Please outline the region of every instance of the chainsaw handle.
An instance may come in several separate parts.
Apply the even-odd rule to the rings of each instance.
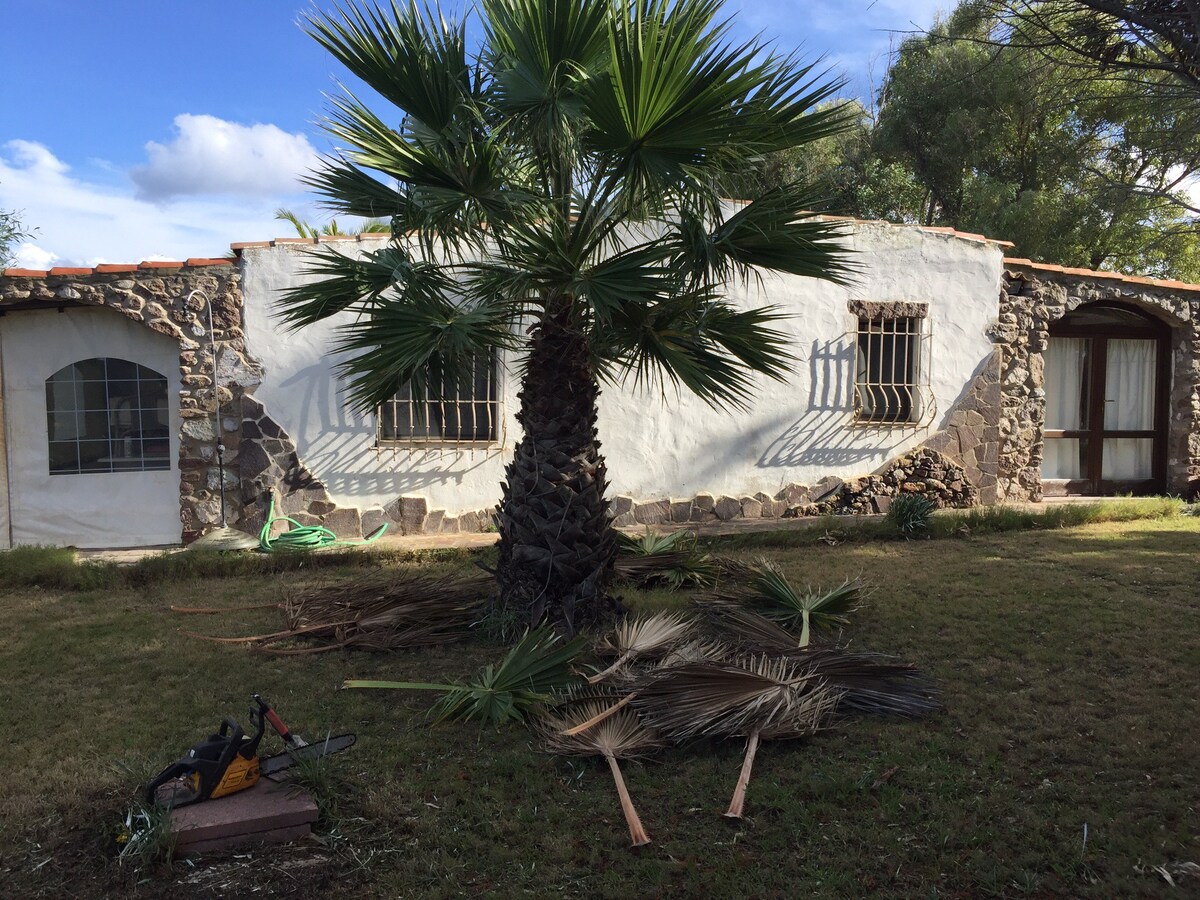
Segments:
[[[295,739],[286,725],[268,703],[259,694],[253,694],[252,698],[258,706],[257,711],[260,723],[264,718],[279,735],[284,742],[290,746],[295,743]]]

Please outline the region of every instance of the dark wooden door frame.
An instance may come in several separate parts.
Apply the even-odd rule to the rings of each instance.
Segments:
[[[1102,302],[1077,308],[1113,309],[1136,314],[1142,321],[1136,325],[1097,325],[1073,324],[1061,320],[1050,325],[1050,337],[1090,337],[1088,384],[1088,428],[1079,430],[1044,430],[1044,438],[1075,438],[1088,440],[1088,478],[1054,482],[1065,494],[1110,495],[1121,493],[1160,493],[1165,491],[1169,416],[1171,326],[1138,308],[1117,302]],[[1153,389],[1154,428],[1143,431],[1104,429],[1105,397],[1107,390],[1107,344],[1112,339],[1156,340],[1156,369]],[[1134,481],[1116,481],[1102,479],[1104,438],[1148,438],[1154,440],[1151,479]]]

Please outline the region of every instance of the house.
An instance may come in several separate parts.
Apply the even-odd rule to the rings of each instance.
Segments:
[[[609,466],[612,513],[619,525],[882,510],[899,493],[923,493],[943,505],[1039,500],[1049,494],[1194,493],[1200,488],[1200,286],[1004,258],[1006,243],[946,229],[847,221],[848,239],[861,272],[850,288],[783,274],[730,288],[739,303],[772,303],[788,311],[797,364],[787,383],[763,380],[756,403],[746,412],[712,409],[693,396],[608,385],[600,398],[600,432]],[[505,465],[516,439],[516,383],[510,358],[481,359],[471,380],[417,397],[406,387],[371,415],[357,414],[343,402],[328,323],[289,333],[272,314],[279,290],[296,283],[315,241],[297,238],[233,245],[233,257],[42,271],[7,269],[0,277],[0,547],[29,543],[103,547],[163,545],[190,541],[220,521],[223,499],[230,524],[256,534],[270,501],[302,523],[323,522],[341,536],[355,537],[385,521],[405,533],[471,531],[489,527]],[[363,252],[382,236],[318,239],[344,252]]]

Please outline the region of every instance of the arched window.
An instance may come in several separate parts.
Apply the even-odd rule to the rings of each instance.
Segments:
[[[156,371],[126,360],[114,358],[92,358],[67,365],[46,380],[46,398],[49,450],[49,474],[57,475],[169,469],[170,465],[170,422],[167,379]]]

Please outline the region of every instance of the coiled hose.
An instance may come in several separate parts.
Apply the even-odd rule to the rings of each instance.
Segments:
[[[304,525],[289,517],[275,514],[274,497],[272,493],[269,502],[269,508],[266,521],[259,534],[259,549],[264,552],[299,551],[303,552],[340,547],[363,546],[376,540],[387,531],[387,522],[381,525],[361,540],[339,540],[336,534],[322,525]],[[273,524],[280,521],[286,522],[293,526],[287,531],[283,532],[273,539],[270,536]]]

